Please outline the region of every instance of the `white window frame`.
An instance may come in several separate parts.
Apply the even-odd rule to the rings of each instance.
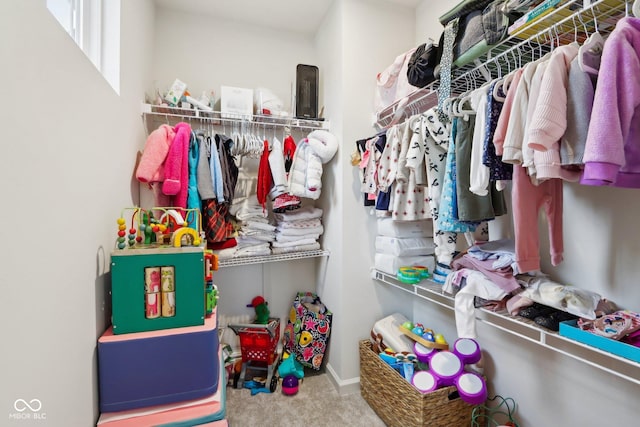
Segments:
[[[60,21],[52,9],[56,2],[68,2],[70,27],[65,29],[80,48],[111,85],[115,91],[119,94],[120,48],[120,0],[47,0],[47,7],[64,28],[66,23]]]

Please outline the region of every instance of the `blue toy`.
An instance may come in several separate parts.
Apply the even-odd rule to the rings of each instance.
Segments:
[[[263,386],[265,385],[255,381],[245,381],[244,384],[244,388],[247,388],[251,390],[251,395],[253,396],[259,393],[271,393],[270,389],[269,389]]]

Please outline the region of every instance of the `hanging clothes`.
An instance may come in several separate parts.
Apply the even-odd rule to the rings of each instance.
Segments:
[[[425,187],[421,186],[416,183],[416,172],[407,167],[407,155],[413,134],[413,130],[411,126],[411,121],[409,120],[402,125],[402,133],[401,144],[398,157],[397,159],[392,159],[397,166],[395,189],[393,190],[392,219],[402,221],[418,220],[431,218],[428,195]]]
[[[199,145],[199,157],[197,165],[197,187],[201,200],[204,200],[216,198],[216,193],[214,188],[210,165],[211,151],[211,139],[205,136],[204,132],[197,130],[196,135]]]
[[[191,132],[191,128],[188,123],[180,122],[175,127],[176,133],[169,149],[165,163],[165,179],[162,185],[162,190],[165,195],[172,196],[168,206],[183,208],[187,207],[189,173],[188,167],[189,143]]]
[[[169,201],[170,198],[162,192],[162,184],[165,178],[165,168],[164,164],[172,142],[175,137],[175,129],[168,125],[162,125],[148,135],[141,159],[136,170],[136,177],[140,182],[149,184],[153,190],[156,206],[170,206]]]
[[[196,209],[201,210],[201,200],[197,186],[197,172],[199,157],[199,143],[194,132],[191,132],[189,144],[189,155],[188,160],[189,172],[187,206],[188,209]]]
[[[233,200],[235,192],[235,188],[237,183],[239,171],[238,167],[235,162],[235,157],[231,155],[231,149],[234,143],[232,139],[224,135],[216,134],[215,136],[215,140],[218,152],[222,177],[223,192],[225,201],[230,204]]]
[[[588,185],[612,185],[617,187],[640,188],[640,103],[640,83],[637,78],[640,73],[640,18],[625,17],[618,21],[615,28],[605,42],[599,76],[595,92],[594,103],[584,155],[585,168],[582,183]]]

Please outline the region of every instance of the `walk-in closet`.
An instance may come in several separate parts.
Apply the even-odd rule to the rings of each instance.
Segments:
[[[97,340],[111,324],[111,253],[114,246],[116,221],[123,208],[152,203],[153,193],[136,179],[135,170],[149,134],[161,126],[185,122],[206,136],[218,133],[244,135],[243,141],[292,137],[297,141],[315,129],[329,130],[339,142],[335,156],[323,166],[322,194],[310,203],[323,211],[319,248],[298,253],[236,258],[221,261],[214,278],[220,294],[218,314],[225,318],[253,316],[252,297],[263,295],[273,315],[286,321],[296,291],[316,292],[333,314],[332,330],[323,370],[340,395],[360,393],[359,341],[368,339],[374,322],[398,312],[452,339],[457,335],[454,298],[433,282],[410,286],[375,268],[377,217],[375,207],[364,206],[360,172],[351,162],[357,142],[438,108],[439,80],[376,112],[376,77],[400,55],[428,41],[438,42],[445,28],[437,19],[458,4],[460,0],[336,0],[323,2],[282,0],[272,2],[181,0],[117,1],[119,45],[118,79],[107,81],[47,9],[46,2],[10,2],[0,15],[2,75],[6,77],[2,173],[7,204],[3,210],[3,304],[0,317],[4,339],[0,404],[10,425],[93,426],[100,415]],[[509,317],[478,308],[474,316],[489,393],[515,399],[522,427],[636,425],[640,414],[636,401],[640,390],[640,364],[564,338]],[[563,181],[563,260],[552,260],[553,236],[549,237],[547,216],[542,211],[524,226],[538,231],[540,268],[555,280],[594,292],[628,309],[640,310],[637,215],[640,210],[638,189],[588,185]],[[523,37],[506,37],[474,60],[451,68],[449,99],[470,92],[572,43],[582,45],[598,33],[605,41],[620,19],[633,16],[634,0],[569,0]],[[159,109],[148,102],[178,79],[187,83],[192,95],[219,93],[222,86],[270,90],[291,110],[297,64],[311,64],[319,68],[319,105],[323,120],[310,122],[293,118],[246,122],[196,110]],[[503,194],[507,212],[486,223],[490,239],[514,236],[510,184]],[[244,170],[256,172],[260,159],[248,142],[238,150]],[[456,249],[465,250],[470,241],[460,232]],[[245,175],[242,189],[255,186],[255,176]],[[621,73],[624,79],[638,83],[638,75]]]

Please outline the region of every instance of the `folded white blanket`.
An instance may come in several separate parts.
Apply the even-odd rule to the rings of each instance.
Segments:
[[[411,256],[430,255],[434,253],[435,245],[432,237],[417,238],[400,238],[384,236],[377,236],[375,242],[375,248],[377,253],[399,256]]]
[[[256,256],[271,255],[271,250],[268,246],[264,247],[263,245],[258,247],[250,247],[243,249],[239,249],[234,256],[235,257]]]
[[[295,229],[306,228],[306,229],[321,226],[322,224],[320,219],[310,219],[308,220],[288,221],[284,221],[277,224],[280,229],[287,229],[291,228]]]
[[[260,241],[273,242],[276,238],[275,233],[260,230],[243,229],[239,230],[239,235],[249,237]]]
[[[295,221],[309,219],[321,218],[323,213],[322,209],[309,206],[295,210],[284,213],[275,213],[274,216],[278,222],[285,221]]]
[[[390,218],[379,218],[377,221],[377,227],[378,235],[393,237],[398,237],[402,238],[407,237],[433,237],[433,228],[431,220],[407,221],[397,221]]]
[[[272,232],[276,231],[276,227],[270,224],[268,224],[265,218],[264,221],[260,221],[260,219],[256,220],[255,218],[250,220],[241,222],[242,229],[254,229],[267,231]]]
[[[307,234],[322,234],[324,230],[322,226],[307,228],[302,229],[290,228],[280,228],[278,225],[276,228],[276,233],[284,235],[295,236],[299,236]]]
[[[272,245],[274,248],[277,247],[285,247],[298,246],[316,243],[317,242],[313,239],[303,239],[305,240],[301,240],[289,242],[273,242]]]
[[[320,236],[319,234],[308,234],[297,236],[285,235],[278,233],[277,233],[275,237],[275,240],[279,242],[288,242],[306,240],[310,239],[314,240],[318,240]]]
[[[316,242],[316,243],[309,244],[296,246],[284,247],[276,247],[272,248],[272,254],[281,254],[294,252],[298,252],[314,250],[320,249],[320,243]]]
[[[232,248],[228,248],[220,250],[213,250],[212,252],[217,255],[219,259],[228,259],[233,258],[238,249],[237,250],[237,246]]]

